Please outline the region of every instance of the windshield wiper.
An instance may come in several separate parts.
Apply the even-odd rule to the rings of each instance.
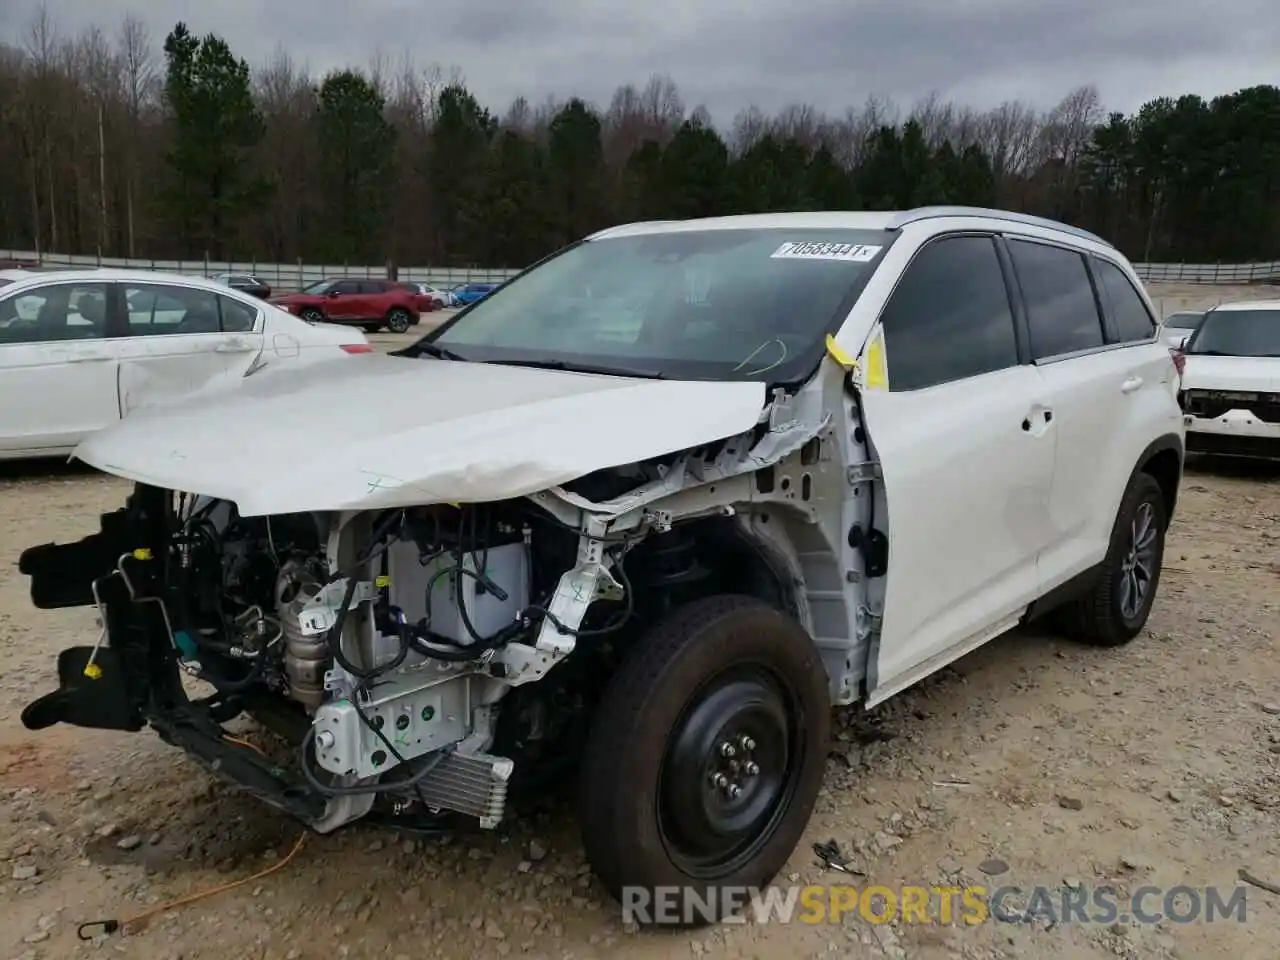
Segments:
[[[516,366],[584,373],[623,376],[662,380],[667,379],[662,372],[650,369],[571,363],[561,360],[491,360],[482,362],[500,365]]]
[[[419,342],[411,345],[402,350],[391,353],[392,356],[416,357],[425,354],[440,359],[468,362],[468,358],[448,349],[432,343]]]

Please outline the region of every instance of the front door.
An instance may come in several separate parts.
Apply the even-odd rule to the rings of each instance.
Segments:
[[[162,283],[123,283],[122,289],[127,321],[116,342],[120,363],[120,402],[123,415],[139,407],[182,396],[211,385],[241,378],[262,349],[262,335],[259,311],[229,297],[202,288]]]
[[[863,359],[864,370],[882,364],[886,382],[863,390],[862,401],[871,444],[882,471],[887,516],[873,518],[877,529],[888,532],[888,555],[879,633],[869,662],[869,706],[885,699],[1014,624],[1038,592],[1037,556],[1051,536],[1046,514],[1054,470],[1056,425],[1039,371],[1031,364],[1017,332],[1007,279],[992,236],[965,234],[933,239],[917,253],[884,308]]]
[[[14,293],[0,300],[0,449],[11,455],[70,452],[83,438],[119,419],[117,384],[118,366],[112,343],[106,339],[108,306],[105,283],[54,283]]]
[[[362,308],[363,298],[360,293],[360,282],[355,280],[339,280],[327,293],[328,300],[325,310],[330,320],[348,322],[363,319]]]

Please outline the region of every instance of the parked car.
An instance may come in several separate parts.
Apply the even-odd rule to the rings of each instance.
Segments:
[[[1161,327],[1161,336],[1165,343],[1173,347],[1181,347],[1195,330],[1205,316],[1205,311],[1179,311],[1165,318]]]
[[[1280,460],[1280,300],[1230,302],[1210,309],[1185,345],[1185,367],[1181,403],[1186,416],[1187,452],[1263,459]]]
[[[309,322],[327,322],[359,325],[368,332],[375,332],[384,327],[395,333],[402,333],[420,322],[418,303],[414,293],[391,281],[374,279],[335,278],[315,282],[297,293],[271,298],[271,303]]]
[[[495,283],[470,283],[461,285],[454,290],[454,298],[458,306],[465,306],[484,298],[499,285]]]
[[[244,274],[235,274],[225,273],[213,275],[211,279],[261,299],[269,299],[272,291],[270,286],[255,276]]]
[[[443,297],[438,291],[426,284],[408,281],[401,281],[400,285],[414,295],[417,308],[420,313],[431,312],[442,308],[445,304]]]
[[[0,291],[0,459],[66,456],[86,437],[145,407],[166,404],[189,393],[239,384],[252,375],[373,351],[361,333],[328,326],[311,326],[252,297],[209,280],[161,275],[146,271],[92,270],[5,276]]]
[[[1183,469],[1177,355],[1158,340],[1154,308],[1125,256],[1096,236],[1058,223],[1002,211],[932,207],[904,212],[790,213],[612,227],[547,258],[403,350],[316,376],[279,376],[273,396],[241,390],[215,408],[188,402],[90,438],[76,457],[138,486],[90,539],[29,548],[19,560],[37,606],[94,605],[97,584],[110,644],[72,646],[57,658],[61,686],[23,711],[28,730],[60,722],[134,731],[148,725],[208,768],[323,832],[379,810],[428,824],[434,808],[496,827],[519,795],[574,774],[586,857],[609,892],[662,889],[695,924],[733,912],[734,903],[705,892],[764,888],[792,854],[814,809],[827,764],[833,704],[875,706],[1013,627],[1051,612],[1081,641],[1116,648],[1139,635],[1152,609]],[[297,759],[282,766],[220,733],[239,707],[273,728]],[[607,297],[628,314],[634,337],[600,330]],[[183,669],[228,695],[188,702],[179,679]],[[379,418],[388,398],[417,416]],[[198,494],[174,513],[172,490]]]

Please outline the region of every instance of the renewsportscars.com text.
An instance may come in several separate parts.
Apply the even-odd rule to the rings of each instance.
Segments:
[[[1104,925],[1135,922],[1141,924],[1246,921],[1246,887],[1141,886],[1121,897],[1112,886],[1049,887],[904,885],[898,886],[817,885],[767,888],[723,887],[700,889],[673,887],[624,887],[622,899],[623,921],[644,924],[685,924],[718,918],[727,923],[840,923],[858,920],[874,924],[894,922],[913,924],[974,925],[992,922],[1023,923],[1036,919],[1053,924]]]

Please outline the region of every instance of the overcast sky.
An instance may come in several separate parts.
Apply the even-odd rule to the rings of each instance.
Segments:
[[[481,101],[500,114],[517,94],[539,103],[548,96],[580,95],[604,106],[619,83],[642,84],[652,72],[672,75],[690,108],[705,103],[718,123],[727,123],[738,109],[753,102],[769,112],[803,101],[835,114],[875,93],[908,105],[932,91],[983,109],[1016,97],[1047,107],[1072,88],[1093,82],[1108,108],[1130,111],[1154,96],[1195,92],[1207,97],[1258,83],[1280,83],[1280,11],[1275,0],[652,0],[115,0],[48,0],[47,7],[64,33],[96,23],[112,35],[129,9],[148,24],[157,44],[180,18],[196,33],[218,32],[254,67],[266,61],[279,41],[317,74],[342,65],[367,65],[377,50],[395,60],[408,46],[419,63],[456,66]],[[31,0],[0,0],[0,39],[21,43],[37,5]]]

